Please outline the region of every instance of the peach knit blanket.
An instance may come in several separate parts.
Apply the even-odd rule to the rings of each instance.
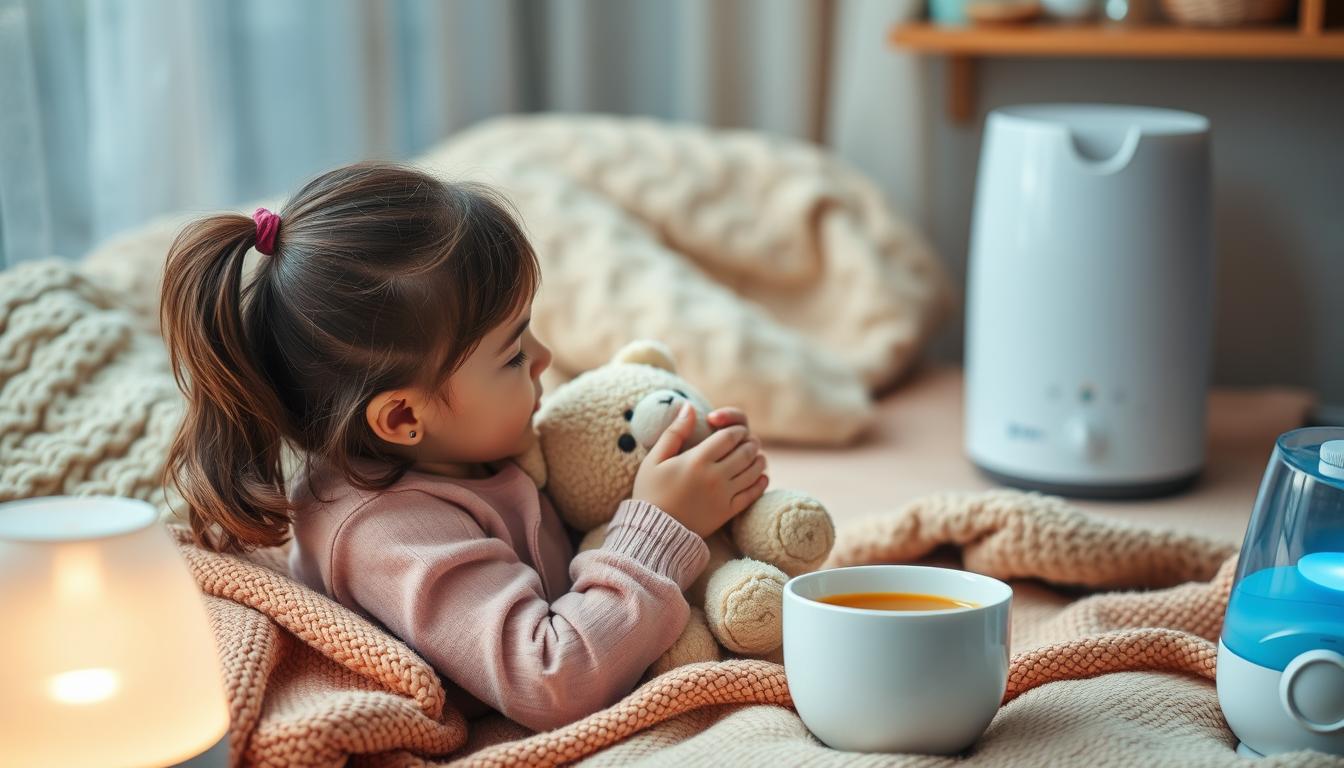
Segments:
[[[584,760],[587,764],[967,764],[1220,765],[1245,762],[1234,755],[1235,740],[1221,717],[1213,685],[1216,645],[1236,557],[1229,545],[1193,534],[1128,526],[1088,515],[1053,497],[1007,491],[939,495],[916,499],[898,511],[841,527],[830,565],[925,560],[959,549],[964,567],[1014,582],[1013,661],[1004,706],[976,747],[958,759],[905,755],[862,755],[832,751],[811,737],[793,712],[782,666],[742,659],[683,667],[650,681],[608,709],[558,730],[534,735],[496,716],[468,724],[444,702],[444,690],[431,668],[401,642],[358,616],[287,577],[283,549],[263,550],[241,559],[196,549],[181,526],[170,526],[206,600],[221,654],[231,704],[233,765],[298,766],[380,766],[554,764]],[[1258,765],[1344,765],[1344,760],[1307,752],[1266,759]],[[1147,591],[1086,592],[1137,587]]]

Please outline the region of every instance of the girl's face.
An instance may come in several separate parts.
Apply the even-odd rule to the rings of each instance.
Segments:
[[[531,420],[539,405],[542,389],[539,378],[551,361],[551,351],[529,331],[531,307],[530,299],[515,315],[489,332],[440,391],[431,393],[407,389],[381,393],[369,404],[369,422],[378,436],[399,446],[398,452],[413,458],[419,468],[451,476],[472,476],[471,466],[520,454],[535,440]]]

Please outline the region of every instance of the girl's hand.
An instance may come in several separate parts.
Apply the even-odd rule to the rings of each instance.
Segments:
[[[694,426],[694,406],[688,402],[650,450],[637,472],[632,497],[653,503],[701,537],[708,536],[761,497],[769,481],[764,474],[766,463],[759,449],[759,441],[752,437],[743,423],[732,423],[712,433],[706,440],[683,453],[681,448]]]
[[[735,425],[747,426],[747,416],[741,409],[734,407],[723,407],[711,411],[706,417],[710,427],[717,430],[728,426]]]
[[[737,425],[747,428],[747,416],[741,409],[734,407],[723,407],[711,411],[706,417],[708,424],[712,429],[717,430],[730,426]],[[747,439],[754,443],[758,452],[762,449],[762,444],[759,438],[750,433]]]

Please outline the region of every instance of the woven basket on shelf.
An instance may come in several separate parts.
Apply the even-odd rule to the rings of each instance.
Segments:
[[[1294,0],[1161,0],[1163,11],[1175,23],[1186,25],[1213,26],[1231,26],[1247,24],[1262,24],[1277,21],[1283,18],[1293,6]]]

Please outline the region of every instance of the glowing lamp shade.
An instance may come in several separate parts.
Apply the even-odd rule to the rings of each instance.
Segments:
[[[20,766],[221,766],[227,764],[229,714],[214,638],[200,593],[154,507],[140,500],[109,497],[43,497],[0,504],[0,745],[0,764]]]

